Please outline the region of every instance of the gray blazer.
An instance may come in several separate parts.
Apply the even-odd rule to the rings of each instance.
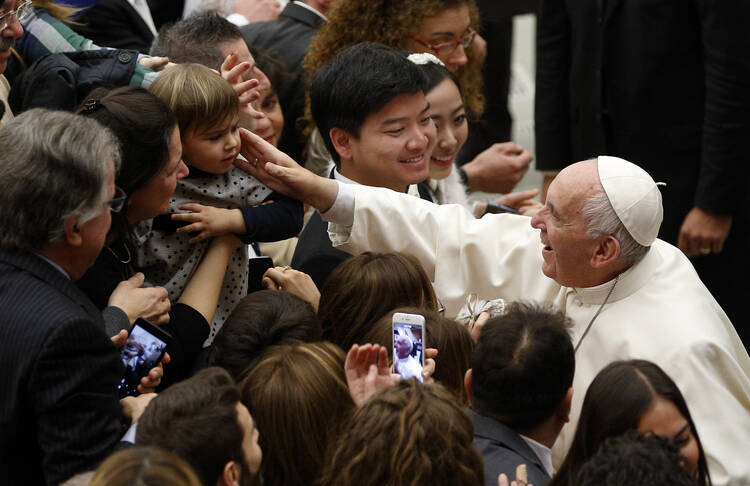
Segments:
[[[545,470],[539,458],[518,433],[494,419],[467,409],[466,412],[471,419],[474,427],[474,446],[484,459],[485,482],[486,486],[496,486],[499,474],[505,473],[511,481],[515,478],[516,467],[520,464],[526,464],[529,482],[536,486],[545,486],[551,479]]]

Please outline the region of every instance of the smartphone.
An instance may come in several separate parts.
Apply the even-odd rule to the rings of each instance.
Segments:
[[[519,214],[519,210],[510,206],[493,202],[488,202],[486,207],[485,214],[497,214],[504,213]]]
[[[248,294],[254,292],[262,290],[265,288],[262,284],[262,277],[269,268],[273,268],[274,264],[271,258],[267,256],[261,256],[249,259],[248,280]]]
[[[120,351],[122,360],[125,366],[125,371],[118,387],[120,398],[138,395],[137,387],[143,377],[161,361],[168,346],[172,342],[172,337],[169,333],[146,321],[139,318],[133,325],[126,343]]]
[[[425,321],[423,315],[402,313],[395,313],[392,320],[393,330],[393,360],[394,372],[398,373],[405,379],[416,378],[419,382],[423,382],[422,371],[424,367],[424,349],[426,348]]]

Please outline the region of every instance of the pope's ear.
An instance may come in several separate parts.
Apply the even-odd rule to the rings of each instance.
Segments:
[[[329,136],[336,151],[341,159],[351,159],[352,157],[351,135],[346,130],[335,127],[329,130]]]
[[[607,235],[606,236],[600,237],[595,251],[592,257],[591,262],[592,266],[596,268],[602,267],[610,264],[616,261],[620,255],[620,243],[613,235]]]
[[[80,215],[78,214],[73,214],[66,219],[64,224],[65,238],[66,243],[72,246],[81,246],[83,239],[80,230],[80,223],[79,225]]]

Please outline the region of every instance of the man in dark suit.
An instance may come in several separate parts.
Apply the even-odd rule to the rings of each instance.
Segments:
[[[307,82],[302,62],[308,51],[311,40],[319,28],[327,20],[325,16],[334,0],[306,0],[304,1],[290,1],[282,11],[277,20],[251,23],[240,28],[244,38],[250,48],[262,48],[280,61],[289,75],[280,87],[276,87],[286,122],[279,143],[279,149],[301,161],[305,143],[302,132],[297,125],[297,120],[304,115],[305,94]]]
[[[574,370],[574,351],[568,331],[571,322],[561,313],[533,305],[516,303],[503,316],[492,318],[484,325],[473,354],[472,365],[465,378],[466,389],[472,405],[468,412],[474,424],[474,445],[484,458],[486,486],[496,486],[499,473],[503,473],[510,478],[515,477],[517,465],[526,464],[529,482],[537,486],[545,486],[553,475],[551,448],[568,417],[570,411]]]
[[[116,140],[95,121],[65,113],[37,109],[28,111],[5,125],[0,132],[0,204],[4,215],[0,220],[0,362],[0,456],[3,460],[2,484],[57,484],[82,471],[92,468],[115,447],[123,433],[117,387],[124,367],[112,342],[105,332],[100,312],[74,284],[94,261],[102,248],[111,222],[110,210],[125,201],[114,197],[114,175],[119,158]]]
[[[682,0],[590,0],[574,1],[542,0],[539,13],[535,126],[538,170],[550,171],[549,176],[572,162],[600,155],[616,155],[643,166],[655,180],[668,183],[663,189],[664,220],[658,237],[679,246],[691,259],[699,275],[735,325],[746,346],[750,341],[750,326],[737,326],[745,321],[743,301],[746,288],[727,275],[748,275],[750,263],[744,254],[750,245],[750,197],[746,187],[750,176],[746,145],[750,130],[750,37],[746,32],[745,21],[750,15],[750,2],[739,0],[700,0],[688,3]]]
[[[99,46],[135,50],[141,53],[148,53],[151,44],[156,34],[156,27],[146,0],[101,0],[86,10],[76,19],[80,24],[72,24],[71,28],[81,35],[93,41]]]

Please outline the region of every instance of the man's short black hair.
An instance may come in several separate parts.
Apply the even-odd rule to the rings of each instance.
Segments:
[[[576,484],[580,486],[633,486],[652,485],[675,486],[693,486],[697,484],[682,465],[683,459],[673,442],[669,439],[651,434],[640,434],[635,431],[630,431],[620,436],[608,438],[597,451],[581,468],[578,474]]]
[[[568,330],[571,326],[570,320],[561,313],[551,308],[528,303],[513,303],[506,314],[489,320],[484,326],[474,350],[472,362],[472,406],[478,413],[493,417],[514,430],[525,430],[542,424],[556,412],[572,385],[575,365],[574,351]]]
[[[215,339],[212,351],[212,364],[223,367],[240,383],[258,361],[263,353],[271,346],[299,342],[311,342],[320,340],[322,331],[319,321],[312,306],[307,302],[293,294],[284,291],[264,290],[249,294],[243,298],[227,319]]]
[[[239,28],[215,12],[207,12],[192,15],[184,19],[162,27],[153,42],[150,51],[151,56],[166,56],[174,63],[198,63],[214,69],[219,70],[224,59],[220,45],[243,38]]]
[[[421,69],[396,51],[384,45],[369,42],[357,44],[337,54],[330,63],[326,64],[313,74],[310,95],[310,104],[312,117],[331,155],[338,166],[341,160],[330,139],[329,132],[331,128],[341,128],[354,137],[359,137],[361,126],[369,116],[379,111],[388,103],[400,95],[424,92],[428,81]]]
[[[136,433],[136,444],[157,446],[177,454],[192,466],[203,484],[216,484],[227,462],[234,461],[248,469],[242,447],[243,429],[238,419],[237,405],[240,400],[239,392],[233,380],[225,370],[217,367],[211,367],[200,371],[190,378],[169,387],[150,402],[139,421]]]

